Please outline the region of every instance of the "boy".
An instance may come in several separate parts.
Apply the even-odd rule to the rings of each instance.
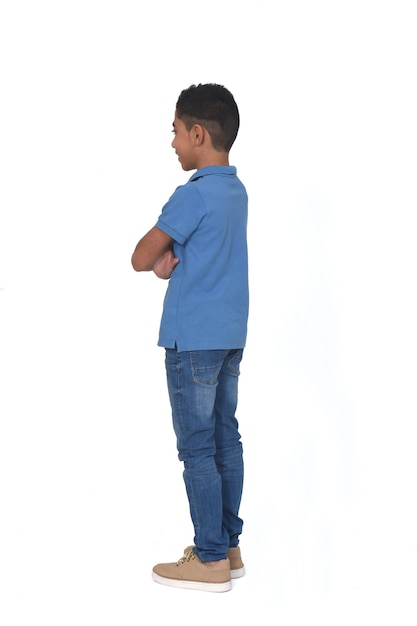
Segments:
[[[194,545],[187,548],[179,562],[155,565],[152,575],[155,581],[170,586],[221,592],[231,589],[231,579],[243,576],[245,572],[238,545],[243,523],[238,514],[241,500],[243,481],[242,447],[236,417],[239,367],[246,339],[248,311],[247,193],[236,174],[236,168],[229,165],[229,153],[239,129],[239,112],[233,96],[225,87],[215,84],[198,84],[182,91],[177,101],[173,127],[174,137],[172,144],[184,171],[196,170],[187,183],[177,188],[163,208],[157,223],[138,243],[132,256],[132,266],[137,271],[153,271],[159,278],[170,279],[164,302],[158,345],[164,347],[167,381],[179,459],[184,463],[184,478],[195,534]]]

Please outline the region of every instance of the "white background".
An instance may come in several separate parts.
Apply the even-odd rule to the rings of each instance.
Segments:
[[[411,1],[369,1],[210,2],[56,1],[23,2],[3,1],[0,10],[1,116],[0,318],[1,414],[0,453],[0,620],[3,625],[126,625],[197,620],[202,624],[240,622],[244,617],[257,623],[353,625],[416,624],[417,555],[416,456],[416,227],[416,22]],[[154,562],[177,559],[193,538],[180,465],[177,459],[166,390],[162,350],[155,345],[166,284],[150,274],[134,274],[129,261],[136,242],[155,222],[161,208],[177,185],[187,181],[170,146],[173,114],[178,93],[190,84],[211,81],[225,84],[234,94],[241,111],[241,130],[230,157],[250,195],[251,312],[248,344],[242,368],[239,417],[245,452],[246,480],[242,512],[246,524],[241,544],[248,573],[228,595],[168,589],[152,582],[150,574]]]

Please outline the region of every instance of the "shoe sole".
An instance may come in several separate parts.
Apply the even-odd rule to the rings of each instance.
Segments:
[[[152,577],[154,581],[160,584],[171,587],[188,589],[201,591],[216,592],[226,592],[232,589],[232,585],[231,580],[223,583],[212,583],[172,579],[160,576],[154,572],[152,572]]]
[[[244,567],[241,567],[243,568],[230,570],[230,575],[232,579],[236,579],[245,576],[246,572]]]

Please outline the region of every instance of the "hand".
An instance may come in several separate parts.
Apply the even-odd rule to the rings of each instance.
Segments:
[[[162,279],[169,279],[172,273],[179,261],[178,257],[175,257],[171,248],[170,248],[161,255],[154,264],[152,269],[157,276]]]

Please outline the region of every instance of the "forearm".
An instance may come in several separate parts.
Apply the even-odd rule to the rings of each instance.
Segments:
[[[155,263],[152,256],[143,255],[140,248],[136,247],[131,259],[132,266],[134,270],[138,272],[147,271],[152,271]]]
[[[138,242],[132,255],[131,262],[135,271],[151,271],[159,259],[165,255],[171,248],[172,239],[165,233],[156,227],[154,227]]]

